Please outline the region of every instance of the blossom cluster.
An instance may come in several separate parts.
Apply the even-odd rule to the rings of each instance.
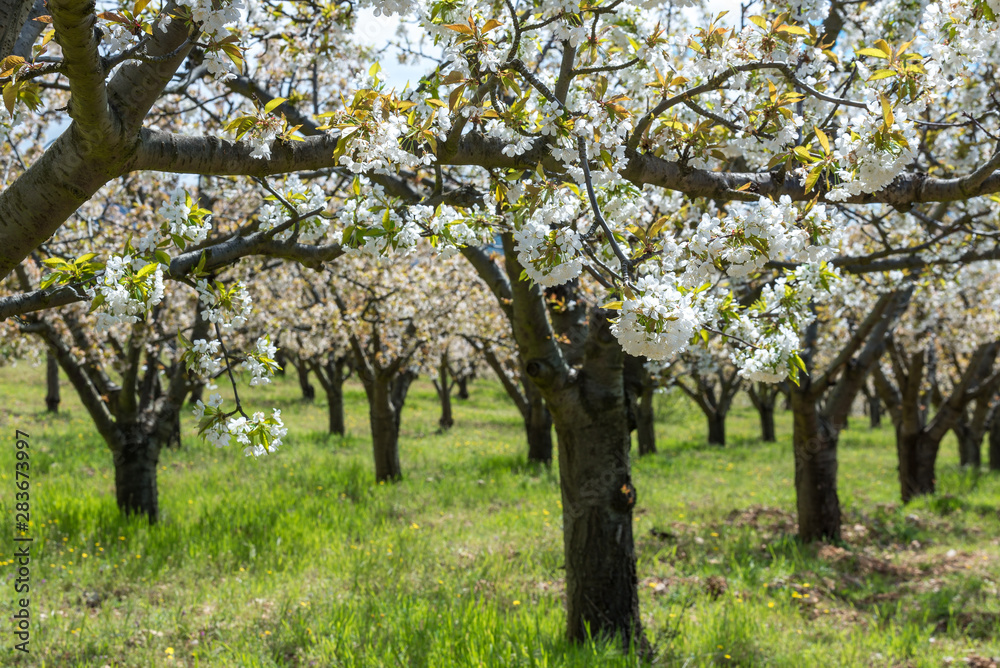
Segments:
[[[188,373],[197,378],[207,380],[215,377],[222,369],[222,363],[218,356],[220,350],[221,342],[216,339],[209,340],[203,339],[195,339],[182,354],[182,358],[185,362]],[[182,345],[186,344],[182,339]]]
[[[785,194],[776,202],[762,197],[755,206],[733,206],[728,215],[721,216],[704,213],[694,234],[687,244],[687,250],[702,262],[697,271],[707,280],[715,266],[723,266],[730,278],[742,278],[763,267],[771,258],[780,257],[790,261],[803,260],[807,251],[814,253],[818,250],[811,245],[810,235],[799,222],[800,213]],[[807,222],[815,231],[816,226],[829,227],[827,207],[818,204],[809,213]]]
[[[287,432],[278,409],[273,409],[270,417],[261,412],[255,412],[251,417],[224,412],[221,407],[224,401],[219,394],[213,393],[207,403],[199,400],[192,412],[199,423],[199,433],[217,447],[228,447],[234,438],[243,447],[244,455],[257,457],[276,452]]]
[[[394,174],[400,168],[415,169],[433,164],[435,154],[426,152],[419,156],[401,146],[401,140],[409,134],[409,121],[406,115],[389,109],[385,100],[378,96],[373,102],[370,118],[381,119],[375,123],[367,123],[359,129],[349,134],[351,148],[339,157],[339,163],[355,174],[367,173],[382,174]]]
[[[919,141],[914,124],[909,119],[918,113],[922,105],[900,105],[893,111],[891,121],[885,117],[887,113],[879,100],[870,95],[867,110],[842,118],[841,129],[836,139],[832,156],[840,167],[837,171],[839,184],[826,195],[829,201],[843,201],[863,193],[872,193],[881,190],[894,181],[916,158]]]
[[[149,262],[142,258],[127,255],[112,255],[106,262],[103,273],[95,285],[88,289],[96,319],[95,327],[98,332],[104,332],[116,325],[135,323],[144,318],[150,309],[161,302],[164,294],[163,275],[162,267],[157,262]]]
[[[184,189],[175,189],[169,193],[166,202],[160,206],[156,213],[165,220],[161,225],[153,227],[135,242],[135,249],[141,253],[148,253],[165,248],[172,244],[178,248],[183,249],[190,243],[197,244],[205,241],[212,229],[211,216],[208,211],[197,206],[189,194]]]
[[[271,344],[269,335],[257,339],[254,349],[248,352],[243,365],[251,373],[250,386],[269,384],[272,376],[279,367],[274,358],[277,353],[277,347]]]
[[[267,197],[269,201],[262,206],[258,215],[261,230],[267,231],[283,226],[292,221],[293,212],[289,210],[289,204],[294,210],[294,216],[301,218],[286,229],[276,234],[274,238],[281,242],[287,240],[297,233],[297,239],[302,243],[315,243],[324,237],[329,230],[329,222],[323,217],[316,214],[326,208],[326,196],[318,185],[305,186],[296,174],[286,180],[281,189],[282,202],[273,196]],[[308,214],[315,214],[304,218]]]
[[[203,278],[196,281],[196,288],[202,308],[201,314],[208,322],[218,325],[223,332],[243,326],[246,322],[252,310],[253,301],[243,281],[238,281],[229,288],[219,281],[210,282]]]
[[[684,351],[695,335],[704,325],[704,313],[710,305],[705,303],[694,290],[686,290],[668,275],[658,276],[643,276],[638,279],[634,289],[630,289],[631,297],[626,297],[621,306],[621,315],[611,324],[612,332],[618,339],[626,353],[655,360],[663,360]]]

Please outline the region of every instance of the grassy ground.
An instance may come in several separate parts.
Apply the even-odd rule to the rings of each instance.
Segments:
[[[60,416],[44,415],[42,370],[21,366],[0,370],[0,463],[0,512],[7,538],[13,533],[14,428],[31,434],[32,497],[31,656],[9,651],[14,639],[4,625],[2,665],[75,666],[565,666],[632,665],[635,661],[603,646],[573,647],[563,641],[561,547],[558,475],[526,467],[520,422],[496,383],[477,381],[467,402],[456,402],[456,428],[438,436],[433,388],[421,381],[415,385],[403,416],[402,455],[405,480],[397,485],[373,485],[364,397],[359,387],[348,385],[348,437],[325,436],[325,405],[299,403],[297,384],[288,380],[252,393],[255,406],[279,406],[291,429],[287,444],[278,455],[255,461],[187,439],[183,449],[163,453],[159,479],[163,522],[152,528],[121,519],[114,505],[111,458],[67,385]],[[660,396],[658,431],[660,454],[634,463],[638,497],[636,523],[642,613],[660,665],[781,666],[985,666],[1000,653],[1000,561],[1000,477],[965,475],[958,470],[953,440],[944,444],[938,497],[900,508],[890,430],[873,431],[858,417],[842,438],[840,492],[845,511],[845,543],[837,546],[806,547],[796,543],[789,418],[778,411],[779,444],[758,443],[755,413],[742,405],[729,420],[730,447],[705,447],[703,419],[682,399]],[[12,612],[14,562],[0,555],[3,616]],[[3,555],[13,553],[13,540],[4,538]]]

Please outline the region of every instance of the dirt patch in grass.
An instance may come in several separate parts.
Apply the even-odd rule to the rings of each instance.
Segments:
[[[830,564],[839,572],[846,574],[850,574],[853,578],[864,579],[876,573],[902,582],[920,575],[920,569],[912,565],[903,563],[895,563],[889,560],[868,555],[863,552],[851,551],[844,548],[832,545],[821,545],[816,552],[817,557]]]
[[[736,528],[751,528],[764,535],[795,534],[799,531],[795,515],[788,511],[777,508],[760,505],[755,505],[742,510],[737,509],[730,512],[726,518],[726,524]]]

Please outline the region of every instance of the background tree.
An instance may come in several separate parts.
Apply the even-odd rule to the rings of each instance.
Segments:
[[[921,292],[904,324],[888,341],[888,362],[875,370],[875,380],[896,429],[901,495],[904,502],[934,491],[936,460],[941,441],[973,401],[980,399],[987,403],[995,391],[997,381],[996,358],[1000,348],[996,335],[994,300],[991,263],[960,268],[954,281],[931,281],[921,286]],[[940,393],[940,399],[934,402],[933,393]]]

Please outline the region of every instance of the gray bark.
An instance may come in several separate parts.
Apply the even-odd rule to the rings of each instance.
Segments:
[[[27,20],[33,4],[33,0],[0,0],[0,61],[12,54],[15,45]]]

